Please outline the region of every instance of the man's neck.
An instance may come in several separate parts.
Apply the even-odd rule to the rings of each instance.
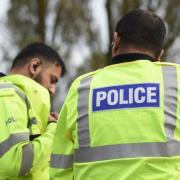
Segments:
[[[22,68],[23,69],[20,68],[16,69],[18,68],[13,68],[13,70],[12,68],[8,74],[18,74],[23,75],[29,77],[29,74],[27,74],[27,70],[26,70]]]

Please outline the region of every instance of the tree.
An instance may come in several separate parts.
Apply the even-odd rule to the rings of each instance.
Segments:
[[[107,20],[107,27],[103,27],[101,28],[108,29],[108,38],[107,49],[105,52],[102,48],[102,42],[99,36],[101,27],[96,26],[93,24],[95,20],[92,15],[93,12],[89,5],[91,1],[85,0],[38,0],[34,1],[28,0],[10,0],[10,8],[8,12],[8,26],[13,35],[13,40],[12,44],[17,48],[21,48],[30,42],[37,41],[43,41],[57,49],[65,60],[66,58],[66,64],[70,71],[62,83],[68,86],[74,77],[80,74],[100,68],[110,64],[111,58],[111,42],[115,24],[118,19],[128,11],[134,9],[139,8],[148,9],[158,14],[166,21],[168,32],[167,39],[164,46],[166,50],[165,57],[173,58],[174,54],[169,52],[180,35],[180,23],[179,25],[180,17],[180,0],[174,0],[169,1],[159,0],[104,0]],[[72,50],[77,47],[78,44],[80,52],[83,46],[88,47],[91,55],[86,59],[86,63],[84,63],[79,67],[74,68],[68,60],[70,58]],[[65,87],[63,93],[68,90]]]
[[[74,44],[78,42],[81,37],[83,37],[86,43],[91,43],[95,37],[95,33],[91,27],[91,23],[92,19],[90,11],[88,9],[88,0],[53,0],[55,1],[41,0],[34,1],[28,0],[11,0],[10,2],[11,6],[8,12],[8,25],[14,35],[15,33],[14,42],[20,48],[33,41],[42,41],[47,43],[55,47],[60,50],[63,43],[63,51],[67,52],[71,49]]]

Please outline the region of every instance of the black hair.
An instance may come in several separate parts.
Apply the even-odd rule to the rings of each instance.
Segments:
[[[139,9],[138,9],[131,11],[124,15],[118,22],[115,29],[118,34],[120,35],[122,46],[126,46],[125,47],[130,45],[135,47],[152,51],[155,55],[159,55],[160,52],[165,38],[166,30],[165,25],[161,18],[153,13],[152,12]]]
[[[13,61],[11,69],[15,67],[22,66],[28,63],[28,60],[29,62],[31,58],[35,58],[35,57],[39,58],[43,58],[40,60],[45,61],[50,63],[54,63],[57,64],[61,67],[62,71],[61,76],[62,76],[66,73],[66,69],[65,65],[63,61],[57,52],[53,49],[47,45],[43,43],[39,42],[35,42],[28,45],[23,49],[18,54]]]

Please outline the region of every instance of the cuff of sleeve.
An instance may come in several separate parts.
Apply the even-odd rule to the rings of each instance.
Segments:
[[[56,129],[57,123],[49,123],[47,127],[47,131],[54,133]]]

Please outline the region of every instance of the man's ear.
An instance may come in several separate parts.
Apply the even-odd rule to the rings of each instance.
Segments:
[[[161,49],[161,51],[157,58],[158,61],[160,61],[162,56],[164,53],[164,49]]]
[[[31,59],[31,60],[29,64],[29,69],[28,67],[30,75],[32,79],[36,77],[38,75],[42,68],[42,66],[41,62],[39,58],[35,58]]]
[[[112,56],[116,56],[117,54],[118,48],[119,50],[120,42],[120,35],[116,32],[114,32],[113,40],[112,45]]]

